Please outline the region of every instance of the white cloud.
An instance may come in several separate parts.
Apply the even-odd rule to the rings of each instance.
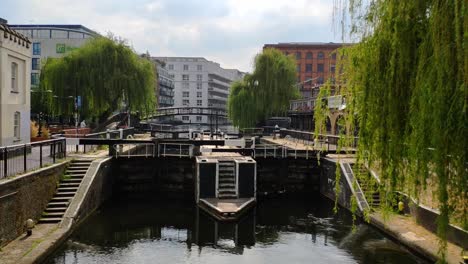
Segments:
[[[246,71],[251,71],[253,56],[260,51],[265,43],[300,41],[336,41],[331,31],[331,21],[333,0],[228,0],[224,1],[214,0],[99,0],[82,0],[78,1],[66,0],[2,0],[2,4],[9,7],[0,9],[0,15],[17,24],[38,23],[55,23],[82,24],[103,34],[110,31],[128,40],[138,52],[147,52],[159,56],[202,56],[220,63],[223,67],[236,68]],[[6,9],[15,11],[6,13]]]

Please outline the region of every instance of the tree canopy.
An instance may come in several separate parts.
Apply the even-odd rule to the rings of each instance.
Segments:
[[[125,102],[131,110],[145,112],[152,111],[156,105],[155,91],[156,87],[156,71],[152,62],[135,54],[124,42],[104,37],[100,37],[91,40],[81,47],[60,58],[48,58],[42,69],[40,79],[40,93],[36,93],[45,101],[45,105],[49,112],[58,115],[74,113],[74,96],[81,96],[82,103],[80,114],[86,117],[94,117],[117,110]],[[53,91],[48,93],[45,91]]]
[[[229,116],[235,126],[243,128],[255,126],[257,122],[262,121],[274,115],[284,114],[289,109],[289,100],[297,98],[299,95],[298,89],[294,85],[296,78],[296,64],[295,59],[291,56],[287,56],[278,50],[274,49],[266,49],[255,57],[254,70],[252,74],[246,75],[243,79],[232,84],[228,102],[228,110]]]
[[[343,94],[347,96],[348,126],[359,125],[359,160],[378,166],[386,197],[391,196],[396,191],[404,191],[416,198],[429,181],[436,181],[437,189],[434,193],[438,201],[440,213],[438,224],[438,234],[442,240],[441,255],[445,252],[446,231],[451,215],[457,211],[462,226],[467,230],[468,172],[467,164],[468,144],[468,92],[467,85],[468,79],[467,32],[468,24],[466,0],[394,0],[374,1],[340,0],[335,3],[343,12],[339,15],[344,29],[350,28],[350,37],[360,42],[341,51],[343,73],[337,81]],[[354,120],[354,113],[358,113],[358,121]],[[350,126],[349,135],[355,130]]]

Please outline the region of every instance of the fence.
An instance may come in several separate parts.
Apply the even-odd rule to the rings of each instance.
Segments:
[[[174,157],[193,157],[193,145],[191,144],[168,143],[161,143],[159,144],[158,145],[158,157],[162,156],[163,157],[173,156]]]
[[[43,167],[43,166],[56,163],[58,159],[66,158],[66,142],[65,138],[58,138],[56,139],[49,140],[26,144],[16,145],[4,147],[0,147],[0,178],[4,178]]]
[[[62,136],[66,137],[66,152],[69,153],[83,153],[83,154],[88,152],[97,150],[98,145],[83,145],[79,143],[79,138],[85,138],[120,139],[126,138],[130,136],[133,136],[135,131],[134,128],[128,128],[126,129],[110,130],[102,132],[89,134],[83,135],[85,134],[73,134],[55,135],[55,137],[62,137]]]
[[[135,144],[117,144],[112,146],[114,150],[114,154],[116,158],[123,157],[128,157],[126,158],[135,157],[155,157],[156,155],[156,148],[154,143],[139,143]]]
[[[347,140],[336,135],[329,135],[319,134],[317,138],[316,138],[314,133],[310,132],[294,130],[289,130],[281,129],[280,132],[280,137],[283,138],[288,136],[294,140],[305,145],[313,145],[317,147],[321,146],[321,148],[328,151],[337,150],[338,145],[340,140]],[[351,144],[345,144],[344,148],[348,150],[352,149],[356,149],[358,144],[358,137],[353,137]]]

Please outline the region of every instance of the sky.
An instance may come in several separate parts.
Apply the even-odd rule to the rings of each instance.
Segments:
[[[81,24],[104,35],[110,32],[125,39],[139,53],[149,52],[153,56],[186,56],[203,57],[219,63],[225,68],[234,68],[244,71],[252,71],[254,56],[261,51],[264,44],[283,42],[340,42],[341,38],[332,23],[333,0],[0,0],[0,17],[8,20],[8,24]]]

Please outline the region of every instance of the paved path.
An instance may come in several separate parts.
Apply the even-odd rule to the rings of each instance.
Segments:
[[[392,214],[385,221],[380,213],[373,213],[371,216],[371,223],[389,235],[395,238],[403,244],[419,253],[427,256],[431,256],[434,261],[437,257],[439,248],[439,241],[437,236],[416,223],[411,216],[404,216]],[[452,243],[448,243],[447,254],[447,262],[450,264],[458,264],[463,263],[461,255],[462,251],[462,248]]]

